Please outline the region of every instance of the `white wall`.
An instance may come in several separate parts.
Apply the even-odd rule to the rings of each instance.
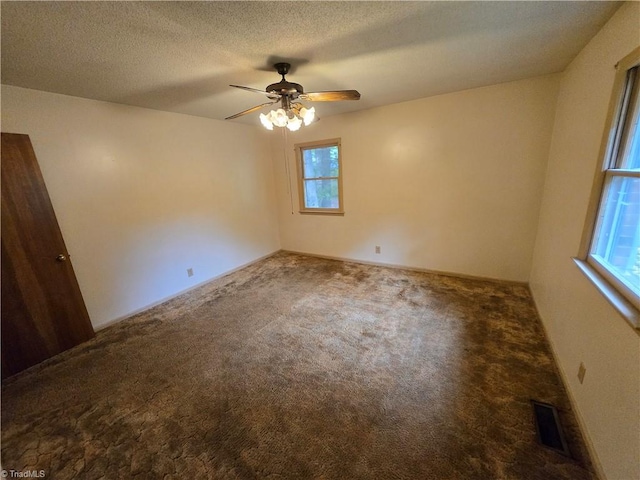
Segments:
[[[284,139],[277,135],[272,144],[279,206],[281,242],[284,249],[338,257],[510,280],[528,281],[557,92],[558,76],[547,76],[454,93],[323,119],[318,123],[289,134],[286,152],[291,169],[294,207],[292,215],[285,164]],[[299,214],[294,143],[337,137],[342,138],[345,216],[335,217]],[[318,114],[322,116],[322,104],[315,104]],[[376,244],[381,246],[381,254],[374,254]]]
[[[614,65],[640,44],[640,3],[624,5],[592,40],[566,70],[562,77],[531,278],[532,291],[569,389],[583,423],[583,429],[594,447],[608,480],[640,479],[640,336],[616,312],[573,264],[571,257],[577,255],[595,170],[600,163],[599,151],[615,74]],[[577,372],[582,360],[587,369],[583,385],[578,382]]]
[[[7,86],[2,86],[2,131],[30,135],[93,325],[97,327],[279,249],[276,208],[268,137],[254,127]],[[193,268],[195,276],[188,278],[186,268]]]

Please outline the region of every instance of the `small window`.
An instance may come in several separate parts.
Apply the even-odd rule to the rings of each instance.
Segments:
[[[343,214],[341,156],[339,139],[321,141],[295,145],[298,167],[300,207],[300,213]]]
[[[637,310],[640,303],[640,101],[640,51],[637,50],[618,65],[618,74],[603,149],[603,167],[594,193],[599,199],[594,215],[591,219],[585,251],[586,262],[591,267],[636,309],[634,327],[640,327],[637,323]]]

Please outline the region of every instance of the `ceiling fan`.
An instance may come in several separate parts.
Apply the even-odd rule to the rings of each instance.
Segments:
[[[234,85],[229,86],[266,95],[271,101],[256,106],[226,118],[225,120],[230,120],[256,111],[268,106],[279,103],[281,107],[266,114],[262,113],[260,119],[265,128],[272,130],[274,125],[280,127],[285,127],[293,131],[298,130],[303,123],[307,125],[312,122],[315,117],[315,109],[305,107],[299,100],[315,102],[327,102],[360,99],[360,93],[355,90],[348,90],[313,92],[304,92],[302,85],[287,81],[285,75],[289,72],[291,64],[282,62],[273,65],[278,74],[282,76],[281,81],[267,86],[265,91],[249,87]]]

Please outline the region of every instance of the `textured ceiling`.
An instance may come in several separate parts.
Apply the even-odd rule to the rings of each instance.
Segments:
[[[306,91],[357,89],[362,95],[361,101],[315,104],[320,116],[370,108],[465,89],[562,71],[620,5],[616,2],[457,2],[2,2],[2,83],[28,88],[220,119],[266,101],[261,95],[228,87],[233,83],[261,89],[280,79],[271,66],[277,60],[287,60],[294,65],[287,79],[302,84]],[[256,113],[233,121],[258,122]]]

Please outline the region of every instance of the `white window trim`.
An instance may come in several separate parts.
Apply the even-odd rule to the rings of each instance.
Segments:
[[[608,281],[595,269],[587,262],[577,258],[573,258],[575,263],[581,271],[594,285],[605,298],[615,309],[635,330],[638,335],[640,335],[640,311]]]
[[[581,242],[578,254],[574,261],[578,267],[628,323],[640,334],[640,305],[635,305],[630,299],[635,296],[628,287],[601,265],[597,258],[589,254],[597,222],[597,216],[607,176],[615,175],[635,177],[640,176],[637,171],[627,171],[616,168],[615,173],[610,170],[619,141],[620,131],[619,125],[628,70],[640,64],[640,47],[638,47],[616,65],[617,72],[615,80],[599,155],[601,161],[594,176],[594,180]]]
[[[343,184],[343,173],[342,160],[341,139],[339,138],[330,139],[296,144],[293,146],[295,151],[298,176],[299,213],[304,214],[329,215],[335,215],[344,216],[344,204],[342,182]],[[338,184],[338,198],[339,204],[338,208],[309,208],[305,207],[304,189],[304,173],[302,153],[304,149],[327,147],[336,145],[338,149],[338,168],[339,174],[337,178]],[[326,177],[334,179],[337,177]]]

